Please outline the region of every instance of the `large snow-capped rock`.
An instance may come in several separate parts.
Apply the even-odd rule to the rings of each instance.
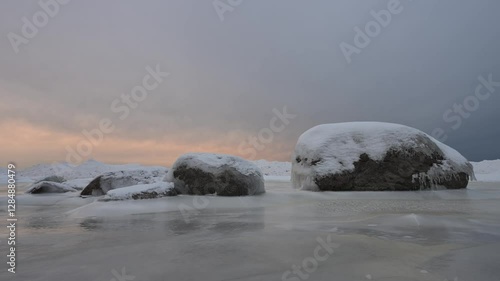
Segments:
[[[76,192],[77,190],[65,184],[54,182],[44,181],[40,181],[30,186],[26,191],[26,193],[32,194],[53,193],[55,193]]]
[[[158,198],[170,196],[176,196],[177,192],[175,191],[173,183],[163,182],[159,182],[151,184],[135,185],[116,189],[108,191],[106,195],[100,200],[105,201],[128,200],[149,199]]]
[[[189,153],[178,158],[168,173],[166,180],[169,182],[173,182],[178,193],[183,194],[198,195],[215,194],[221,196],[234,196],[257,195],[265,192],[263,175],[259,168],[253,163],[238,157],[229,155],[204,153]]]
[[[97,177],[86,186],[81,193],[81,195],[89,195],[98,196],[106,194],[108,191],[119,188],[142,184],[149,184],[162,181],[167,172],[167,168],[152,168],[150,169],[126,170],[106,173]]]
[[[453,189],[466,188],[469,179],[475,179],[472,165],[457,151],[443,144],[419,130],[402,125],[388,123],[370,122],[353,122],[349,123],[327,124],[314,127],[301,135],[298,140],[292,159],[292,182],[294,187],[306,190],[323,191],[348,191],[415,190],[442,187]]]

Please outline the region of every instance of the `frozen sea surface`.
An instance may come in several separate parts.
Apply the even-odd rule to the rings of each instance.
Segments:
[[[411,192],[318,193],[292,190],[289,183],[282,181],[266,181],[267,193],[261,196],[236,198],[182,196],[148,200],[108,202],[97,201],[93,198],[79,198],[76,193],[49,195],[18,195],[17,274],[8,273],[5,254],[0,280],[68,280],[72,281],[191,280],[395,280],[467,280],[500,281],[500,183],[471,183],[468,190]],[[314,259],[315,250],[322,245],[319,241],[329,241],[336,246],[330,254],[321,248],[322,260]],[[0,190],[0,213],[5,219],[6,201],[4,185]],[[0,249],[2,254],[6,253],[6,227],[1,227]]]

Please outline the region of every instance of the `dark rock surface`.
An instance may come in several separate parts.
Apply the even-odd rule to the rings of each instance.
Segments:
[[[200,195],[215,194],[219,196],[236,196],[257,195],[265,192],[263,176],[259,168],[252,163],[248,161],[238,157],[228,155],[197,153],[182,155],[174,164],[167,177],[167,180],[175,184],[175,188],[179,194]]]
[[[431,188],[434,184],[430,178],[425,178],[421,179],[413,176],[417,173],[427,173],[434,164],[442,162],[443,158],[437,153],[431,156],[415,153],[400,153],[392,151],[388,153],[382,161],[375,161],[369,158],[368,154],[362,154],[359,160],[354,163],[355,168],[354,171],[331,174],[315,178],[315,182],[321,191],[395,191],[418,190]],[[435,184],[442,186],[449,189],[461,189],[467,187],[469,180],[468,174],[461,172],[457,172],[446,176],[442,176]]]

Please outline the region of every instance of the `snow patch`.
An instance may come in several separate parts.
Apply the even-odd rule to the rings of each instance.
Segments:
[[[159,198],[167,196],[174,196],[175,192],[173,183],[161,182],[155,182],[157,183],[149,184],[135,185],[116,189],[108,191],[106,195],[102,199],[103,201],[126,200],[135,199],[133,200],[142,199]]]

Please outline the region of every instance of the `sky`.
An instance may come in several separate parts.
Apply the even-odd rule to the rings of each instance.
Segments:
[[[461,1],[386,0],[368,1],[239,0],[99,1],[28,0],[24,1],[0,1],[0,131],[0,152],[3,162],[13,161],[22,167],[56,161],[76,162],[91,158],[110,163],[139,163],[169,166],[180,155],[187,152],[210,152],[234,154],[250,159],[288,161],[298,137],[306,130],[318,124],[357,121],[377,121],[397,123],[417,128],[442,140],[473,161],[500,158],[500,53],[500,2],[495,0]]]

